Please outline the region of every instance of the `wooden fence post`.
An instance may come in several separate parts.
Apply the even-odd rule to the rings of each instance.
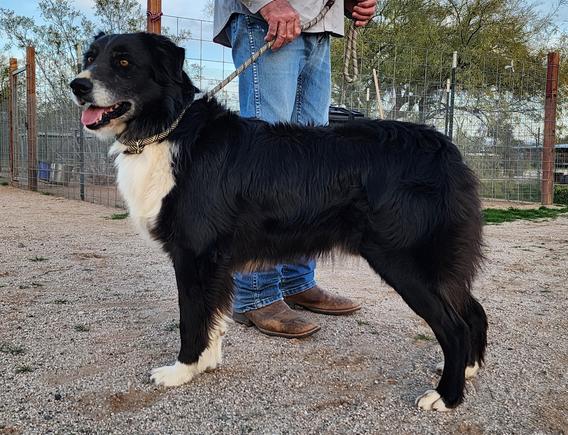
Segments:
[[[18,69],[17,64],[17,60],[14,58],[9,58],[9,88],[8,111],[9,137],[9,162],[10,184],[14,185],[15,169],[14,153],[15,147],[15,131],[16,109],[16,103],[17,99],[16,92],[16,79],[13,73]]]
[[[548,54],[545,106],[544,129],[544,140],[542,158],[542,174],[541,199],[543,205],[549,205],[553,204],[554,194],[554,176],[555,156],[557,103],[559,67],[560,56],[558,52],[552,52]]]
[[[31,45],[26,48],[26,85],[27,107],[27,129],[28,151],[27,155],[28,165],[28,185],[30,190],[37,190],[38,163],[37,160],[37,106],[36,83],[35,50]]]
[[[147,0],[147,32],[159,34],[161,33],[161,16],[163,15],[162,10],[162,0]]]

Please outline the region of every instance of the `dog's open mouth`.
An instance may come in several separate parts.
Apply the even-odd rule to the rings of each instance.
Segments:
[[[127,102],[120,102],[108,107],[99,107],[91,104],[87,109],[82,112],[81,121],[85,127],[91,130],[95,130],[102,127],[107,124],[113,119],[117,118],[125,114],[131,108],[131,103]]]

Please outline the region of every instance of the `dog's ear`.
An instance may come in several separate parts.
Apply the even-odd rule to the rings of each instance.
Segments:
[[[165,36],[153,34],[147,34],[152,40],[150,46],[154,52],[157,61],[154,66],[156,74],[156,80],[163,83],[172,81],[179,85],[184,85],[184,73],[183,69],[185,58],[185,49],[178,46]]]
[[[104,32],[100,31],[96,36],[95,34],[93,41],[95,41],[101,38],[106,35]]]
[[[187,74],[183,70],[183,90],[185,95],[187,95],[187,96],[190,101],[193,101],[195,94],[199,93],[201,91],[195,86],[194,86],[191,80]]]

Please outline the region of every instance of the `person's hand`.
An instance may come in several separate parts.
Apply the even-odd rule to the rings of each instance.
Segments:
[[[265,41],[270,41],[275,40],[272,46],[272,50],[277,50],[286,44],[291,42],[301,34],[301,30],[300,17],[297,11],[289,4],[287,0],[273,0],[259,10],[261,16],[265,19],[269,26]]]
[[[355,26],[360,27],[364,26],[371,20],[374,15],[376,10],[377,0],[345,0],[345,8],[351,15],[355,22]]]

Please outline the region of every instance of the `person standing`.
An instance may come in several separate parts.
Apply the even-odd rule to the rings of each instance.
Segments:
[[[240,116],[258,118],[272,123],[279,122],[319,125],[327,125],[331,91],[330,35],[342,36],[344,32],[344,13],[354,20],[356,26],[365,26],[375,13],[377,0],[337,0],[322,20],[302,34],[300,26],[318,15],[327,0],[214,0],[214,41],[232,48],[233,63],[238,67],[268,41],[274,40],[273,47],[239,76]],[[235,295],[233,318],[238,322],[256,327],[265,334],[289,338],[306,337],[318,331],[320,327],[304,318],[289,306],[299,306],[317,313],[333,315],[351,314],[362,307],[348,298],[331,294],[317,285],[314,277],[315,261],[307,259],[303,263],[278,265],[272,269],[234,275]]]

